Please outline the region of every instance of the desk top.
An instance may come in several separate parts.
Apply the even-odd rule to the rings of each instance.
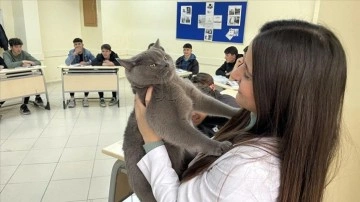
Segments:
[[[227,78],[223,76],[215,75],[214,77],[213,75],[214,83],[215,85],[224,89],[228,89],[237,90],[239,86],[238,86],[237,82],[233,81],[231,81]]]
[[[22,72],[32,70],[36,70],[45,68],[47,66],[33,66],[29,67],[19,67],[8,69],[9,68],[5,69],[1,69],[0,72],[1,73],[11,73]]]
[[[187,77],[192,74],[192,72],[180,69],[177,68],[176,71],[177,75],[181,77]]]
[[[118,141],[120,142],[117,142],[106,147],[102,149],[102,153],[104,153],[105,154],[124,161],[124,154],[122,148],[122,143],[123,145],[122,141]]]
[[[75,66],[59,65],[58,68],[65,69],[81,69],[79,70],[84,69],[118,69],[121,67],[119,66],[93,66],[89,65],[85,66]]]

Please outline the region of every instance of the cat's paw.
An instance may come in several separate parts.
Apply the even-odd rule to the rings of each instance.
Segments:
[[[218,146],[211,155],[219,156],[223,154],[223,153],[227,151],[232,147],[232,143],[228,141],[223,141],[225,142],[217,142],[219,143]]]

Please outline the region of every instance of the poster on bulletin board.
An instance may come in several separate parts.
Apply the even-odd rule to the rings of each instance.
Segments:
[[[247,1],[211,2],[192,2],[186,1],[182,2],[180,0],[177,4],[177,21],[176,38],[181,39],[224,42],[239,43],[243,43],[246,11],[247,5]]]

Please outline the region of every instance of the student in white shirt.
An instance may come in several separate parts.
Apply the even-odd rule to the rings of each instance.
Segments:
[[[335,35],[325,27],[296,20],[287,20],[266,23],[249,46],[244,58],[244,63],[235,69],[234,75],[239,85],[237,101],[244,109],[231,119],[213,138],[219,141],[232,141],[233,148],[219,157],[198,155],[190,164],[180,180],[172,168],[166,149],[161,140],[147,123],[145,116],[146,108],[137,97],[135,104],[135,108],[139,129],[143,136],[147,153],[138,165],[152,187],[153,193],[157,201],[260,201],[294,202],[299,201],[321,201],[327,181],[327,173],[337,149],[346,79],[346,57],[343,47]],[[152,88],[150,86],[145,101],[146,105],[151,98]]]

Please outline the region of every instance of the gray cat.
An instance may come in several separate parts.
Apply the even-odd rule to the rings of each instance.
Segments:
[[[138,94],[144,104],[146,91],[149,86],[153,86],[153,92],[152,97],[147,107],[146,116],[150,126],[153,128],[157,135],[161,136],[165,143],[173,167],[180,177],[182,173],[193,156],[189,157],[187,154],[200,152],[205,154],[218,156],[231,147],[231,142],[219,142],[209,138],[194,127],[191,121],[191,115],[193,110],[206,112],[206,113],[229,118],[236,114],[239,109],[228,106],[213,98],[204,94],[199,90],[187,79],[180,78],[177,74],[172,58],[162,50],[158,41],[149,49],[129,59],[118,59],[119,63],[124,67],[126,76],[130,83],[134,93]],[[143,147],[144,142],[137,126],[134,110],[129,117],[124,136],[123,147],[129,182],[133,190],[141,201],[156,201],[152,193],[151,187],[141,172],[136,165],[145,154]]]

